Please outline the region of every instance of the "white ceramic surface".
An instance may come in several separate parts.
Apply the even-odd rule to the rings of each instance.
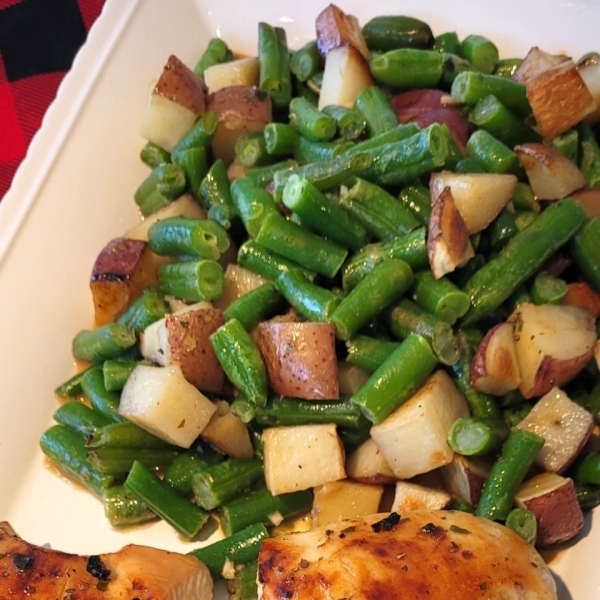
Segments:
[[[147,171],[137,157],[144,142],[138,133],[150,81],[161,73],[162,66],[171,52],[193,66],[211,36],[217,31],[235,50],[255,53],[257,22],[261,20],[286,27],[289,44],[295,48],[314,37],[314,18],[326,4],[312,0],[299,2],[207,0],[109,0],[60,91],[0,207],[0,520],[8,520],[25,539],[68,551],[94,553],[114,550],[131,541],[184,551],[192,548],[163,523],[125,531],[112,530],[104,519],[100,503],[89,494],[70,485],[46,467],[37,442],[58,404],[51,391],[74,372],[69,344],[77,331],[92,324],[92,303],[87,281],[96,255],[108,240],[121,234],[137,220],[132,194]],[[599,50],[600,4],[597,0],[505,0],[496,3],[483,0],[423,0],[417,4],[403,0],[385,0],[369,3],[352,0],[339,0],[338,5],[365,21],[376,14],[410,14],[428,21],[436,34],[455,29],[461,38],[470,33],[486,34],[499,45],[502,56],[522,55],[535,44],[549,51],[565,51],[576,59],[589,50]],[[591,526],[600,513],[588,517],[581,541],[551,561],[562,599],[589,600],[600,597],[600,571],[594,563],[600,548],[600,526]]]

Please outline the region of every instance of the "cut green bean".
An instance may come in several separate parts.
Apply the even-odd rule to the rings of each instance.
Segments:
[[[595,452],[587,454],[578,458],[571,471],[574,481],[578,483],[587,484],[600,485],[600,453]]]
[[[469,297],[446,277],[435,279],[430,270],[416,272],[412,292],[413,300],[422,308],[451,325],[455,323],[457,319],[465,315],[470,305]]]
[[[209,42],[204,52],[197,63],[194,70],[197,75],[203,78],[204,76],[204,72],[208,67],[212,66],[233,60],[233,54],[224,41],[218,37],[213,37]]]
[[[105,489],[103,493],[104,515],[113,527],[125,527],[144,523],[157,518],[157,516],[149,507],[127,488],[123,484]]]
[[[201,260],[190,260],[173,262],[161,266],[158,273],[160,287],[166,294],[170,294],[180,299],[195,302],[204,300],[209,301],[216,299],[222,294],[224,282],[224,273],[222,267],[213,260],[205,259]]]
[[[227,586],[230,596],[230,600],[256,600],[258,596],[258,563],[255,561],[243,566],[236,568],[233,579],[227,579]]]
[[[53,414],[53,419],[58,423],[66,426],[78,433],[85,439],[92,435],[111,422],[105,416],[89,407],[81,402],[72,400],[61,405]]]
[[[289,124],[285,123],[272,122],[267,125],[263,131],[266,152],[270,155],[280,155],[293,154],[295,148],[300,136],[296,128]]]
[[[498,60],[494,69],[493,74],[494,75],[509,79],[516,71],[523,61],[523,58],[507,58]]]
[[[477,159],[483,166],[486,172],[503,174],[508,173],[514,173],[518,165],[518,157],[511,149],[486,131],[482,130],[476,130],[470,137],[467,143],[467,156]]]
[[[313,141],[330,141],[335,135],[337,128],[335,120],[331,117],[321,112],[308,101],[304,98],[296,97],[290,103],[290,121],[298,130],[302,135]]]
[[[192,127],[183,137],[178,143],[171,154],[172,161],[177,162],[181,153],[196,148],[202,148],[208,151],[217,129],[219,121],[218,115],[215,110],[210,110],[203,116],[196,121]]]
[[[567,290],[567,286],[566,282],[545,272],[541,272],[535,277],[530,291],[531,299],[534,304],[560,304]]]
[[[416,18],[400,15],[382,16],[375,17],[366,23],[363,28],[363,34],[368,47],[372,50],[384,51],[399,48],[429,48],[433,45],[434,39],[432,31],[427,23]]]
[[[305,82],[317,72],[321,69],[321,59],[316,40],[312,40],[293,53],[290,60],[290,70],[300,82]]]
[[[348,149],[355,145],[351,142],[344,143],[340,140],[332,141],[313,141],[299,134],[293,149],[293,153],[294,157],[300,164],[305,165],[322,161],[329,161],[343,154]]]
[[[420,184],[405,186],[401,191],[398,198],[402,204],[406,207],[420,224],[426,226],[428,225],[431,212],[430,193],[428,188]]]
[[[140,462],[136,461],[128,475],[124,485],[128,489],[158,515],[172,526],[181,535],[188,539],[194,538],[209,518],[208,514],[179,494],[170,486],[154,474]]]
[[[448,433],[448,444],[456,453],[466,456],[477,456],[489,454],[497,450],[505,440],[508,434],[507,428],[500,422],[488,419],[484,419],[477,417],[467,417],[457,419],[452,425]]]
[[[257,186],[264,187],[273,182],[274,175],[278,170],[283,172],[288,171],[298,166],[298,162],[292,159],[288,159],[271,165],[270,165],[248,169],[244,176],[252,180]]]
[[[241,296],[226,308],[223,313],[226,320],[233,319],[237,319],[247,331],[251,331],[259,323],[269,318],[278,311],[277,310],[283,307],[283,298],[273,283],[268,282],[263,284]]]
[[[372,58],[370,62],[370,70],[376,80],[384,84],[404,89],[436,88],[442,76],[444,61],[444,56],[437,51],[408,48],[401,48],[383,53]]]
[[[554,149],[558,151],[570,160],[576,164],[578,164],[579,143],[579,135],[578,130],[573,128],[553,138],[551,144]]]
[[[82,388],[90,403],[94,409],[113,422],[121,422],[125,421],[124,417],[118,414],[118,410],[120,399],[117,393],[106,390],[101,366],[98,366],[86,372],[82,380]]]
[[[186,185],[185,175],[181,167],[176,164],[170,163],[166,163],[158,166],[153,170],[137,189],[134,195],[134,199],[144,217],[146,217],[167,205],[173,200],[178,197],[184,192]]]
[[[130,375],[138,364],[144,364],[148,366],[152,364],[148,361],[126,360],[105,360],[102,366],[104,383],[104,385],[107,391],[119,391],[123,389]]]
[[[256,237],[264,221],[269,214],[274,213],[279,214],[277,207],[273,200],[272,196],[266,192],[263,188],[257,186],[249,179],[243,177],[234,181],[231,186],[231,196],[236,210],[250,236]]]
[[[165,472],[164,481],[182,495],[188,497],[192,495],[192,479],[198,473],[204,472],[207,468],[216,464],[224,460],[224,456],[216,451],[209,448],[199,451],[192,448],[176,457]]]
[[[84,375],[86,371],[93,369],[96,365],[91,365],[83,370],[78,372],[56,388],[55,390],[55,394],[62,398],[68,399],[71,398],[75,398],[82,395],[83,391],[81,383]]]
[[[398,119],[390,104],[388,98],[381,88],[376,86],[372,86],[359,93],[354,102],[354,108],[363,117],[366,122],[366,126],[369,137],[373,137],[386,132],[398,126]]]
[[[115,474],[126,473],[131,470],[135,462],[139,462],[149,469],[154,470],[167,468],[171,464],[178,454],[178,450],[167,448],[144,448],[112,447],[98,447],[88,451],[87,458],[91,465],[99,471],[103,473]]]
[[[366,383],[351,397],[351,401],[357,404],[369,421],[376,424],[381,422],[392,412],[410,398],[427,377],[431,374],[437,363],[436,359],[427,340],[418,334],[410,334],[372,375]]]
[[[265,137],[263,133],[259,131],[246,134],[238,137],[235,143],[235,161],[240,164],[247,167],[259,167],[273,162],[270,155],[267,150]]]
[[[227,174],[226,168],[222,160],[218,159],[212,164],[200,186],[199,191],[199,196],[203,204],[208,211],[209,217],[221,225],[224,229],[229,230],[234,222],[236,217],[236,213],[231,196],[230,189],[230,183]]]
[[[207,153],[206,149],[202,147],[192,148],[180,151],[177,155],[175,162],[182,170],[185,176],[186,182],[186,189],[195,199],[199,199],[199,194],[201,185],[208,171]]]
[[[323,113],[335,119],[338,133],[344,140],[356,140],[366,131],[366,121],[359,111],[340,105],[329,105],[322,109]]]
[[[94,363],[99,363],[105,360],[117,357],[136,343],[136,337],[134,332],[126,326],[120,323],[109,323],[92,330],[83,330],[78,333],[73,340],[72,345],[73,355],[78,359]]]
[[[355,365],[370,373],[375,372],[380,365],[387,359],[398,346],[398,342],[362,335],[358,335],[346,342],[347,356],[346,361],[351,364]]]
[[[527,509],[518,507],[511,510],[505,521],[505,525],[519,535],[527,542],[531,544],[535,543],[537,536],[537,522],[535,514]]]
[[[469,61],[473,68],[484,73],[488,74],[492,73],[499,59],[499,53],[497,47],[487,38],[480,35],[473,34],[468,36],[463,40],[461,45],[462,51],[462,56]]]
[[[462,50],[459,38],[455,31],[449,31],[438,35],[435,37],[434,42],[433,49],[443,54],[448,53],[460,56]]]
[[[577,264],[587,279],[598,289],[600,289],[600,218],[596,217],[587,220],[583,226],[574,236],[570,245],[570,250]]]
[[[138,448],[157,449],[174,448],[170,444],[135,425],[133,422],[127,421],[118,423],[108,423],[104,426],[90,435],[87,440],[88,447],[93,448],[115,448]]]
[[[151,142],[148,142],[142,149],[140,153],[140,160],[153,169],[163,164],[165,164],[171,161],[170,152]]]
[[[129,328],[137,335],[143,332],[150,324],[163,318],[169,311],[164,295],[157,286],[149,286],[131,303],[122,315],[118,318],[117,322]]]
[[[578,125],[579,141],[579,153],[580,157],[579,166],[586,179],[587,186],[593,188],[600,188],[600,147],[592,129],[590,125],[586,120],[582,120]]]

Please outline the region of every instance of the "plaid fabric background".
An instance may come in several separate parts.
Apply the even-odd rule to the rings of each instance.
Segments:
[[[89,29],[100,13],[105,0],[0,0],[0,199],[4,196],[35,132],[39,129],[46,109],[55,97],[60,82],[71,66],[76,53],[85,40]]]

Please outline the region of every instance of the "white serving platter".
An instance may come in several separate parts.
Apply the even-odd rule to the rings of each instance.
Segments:
[[[52,390],[75,371],[69,344],[78,330],[92,326],[93,315],[88,280],[97,252],[112,238],[120,235],[138,220],[132,194],[148,172],[137,156],[144,143],[138,132],[150,82],[158,76],[169,55],[174,54],[193,67],[210,37],[218,33],[238,52],[256,53],[257,23],[261,20],[286,27],[290,46],[296,48],[314,37],[314,19],[327,3],[308,0],[302,2],[257,0],[251,3],[235,0],[109,0],[62,85],[0,209],[0,520],[7,520],[26,540],[72,552],[91,553],[114,551],[130,541],[186,552],[201,543],[187,544],[163,522],[124,531],[109,528],[98,500],[62,479],[45,464],[37,441],[58,405]],[[587,51],[599,50],[600,3],[596,0],[504,0],[500,3],[474,0],[423,0],[417,4],[403,0],[381,0],[375,4],[354,0],[339,0],[338,5],[364,22],[377,14],[408,14],[427,20],[436,34],[454,29],[461,38],[473,32],[488,36],[500,47],[502,57],[523,56],[532,45],[553,52],[563,51],[577,59]],[[561,599],[590,600],[600,597],[600,572],[595,559],[600,551],[600,526],[592,523],[600,513],[589,515],[578,543],[551,559]],[[209,526],[205,537],[216,529]]]

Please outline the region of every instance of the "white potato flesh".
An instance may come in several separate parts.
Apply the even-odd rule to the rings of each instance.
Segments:
[[[489,225],[509,202],[511,198],[517,183],[516,176],[508,174],[476,173],[465,174],[443,171],[439,173],[433,173],[430,180],[430,191],[432,198],[437,198],[445,188],[449,187],[457,209],[463,219],[468,235],[479,232]]]
[[[204,81],[208,88],[209,94],[223,88],[236,85],[242,85],[259,86],[259,62],[257,57],[247,57],[224,63],[216,64],[207,68],[204,72]]]
[[[425,473],[449,463],[452,459],[454,453],[447,443],[448,430],[457,418],[469,416],[469,409],[464,397],[445,371],[439,370],[430,376],[415,394],[381,423],[372,427],[371,436],[398,479],[409,479],[419,474]]]
[[[221,453],[233,458],[252,458],[254,455],[254,449],[247,426],[243,423],[241,419],[229,411],[229,405],[226,401],[220,400],[215,402],[217,410],[201,433],[201,437]]]
[[[578,70],[589,91],[596,102],[597,108],[587,116],[587,120],[594,124],[600,121],[600,62],[596,59],[591,59],[578,66]]]
[[[214,404],[185,379],[179,366],[157,367],[139,365],[132,372],[122,392],[119,407],[119,414],[156,436],[169,443],[188,449],[207,425],[217,408]]]
[[[375,84],[367,63],[363,56],[351,45],[331,49],[326,56],[325,65],[318,105],[319,111],[329,105],[339,105],[351,108],[357,96],[363,91]]]
[[[157,94],[152,94],[141,125],[140,134],[147,140],[172,153],[177,144],[194,123],[197,117],[196,113],[172,100]]]
[[[391,511],[396,512],[401,515],[405,516],[405,513],[416,510],[441,510],[448,507],[452,499],[451,494],[445,491],[428,487],[414,483],[405,481],[397,481],[395,488],[395,493]]]
[[[359,367],[351,364],[345,361],[338,361],[338,370],[339,392],[340,395],[351,395],[357,392],[370,377],[370,373]]]
[[[142,221],[127,231],[124,237],[137,240],[148,241],[148,230],[155,222],[169,218],[178,216],[196,219],[207,219],[207,213],[190,194],[183,194],[182,196],[171,202],[146,218]]]
[[[274,495],[307,489],[345,478],[343,446],[339,438],[334,424],[323,424],[321,425],[310,425],[268,428],[263,431],[264,463],[265,479],[268,490]]]
[[[372,438],[369,438],[364,442],[349,455],[346,461],[346,470],[348,477],[359,482],[376,484],[383,483],[393,483],[396,479],[394,473]]]
[[[585,309],[574,306],[522,303],[508,319],[515,324],[515,344],[521,379],[520,390],[525,398],[539,397],[546,393],[554,386],[562,386],[578,374],[593,355],[596,338],[596,330],[591,313]]]
[[[550,392],[538,400],[526,417],[517,424],[516,428],[530,431],[544,438],[544,444],[536,457],[535,462],[546,471],[561,473],[565,471],[585,445],[592,431],[594,423],[592,414],[570,399],[566,393],[558,388],[553,388]]]
[[[490,463],[486,458],[480,457],[467,457],[457,454],[455,454],[451,462],[439,469],[442,476],[447,490],[462,499],[474,505],[479,501],[484,484],[488,477],[490,469]]]
[[[267,282],[265,278],[252,272],[241,266],[230,262],[225,268],[224,277],[223,292],[219,298],[215,300],[213,304],[217,308],[225,309],[236,300],[247,293]]]
[[[378,512],[384,489],[382,485],[371,485],[344,480],[327,483],[314,489],[314,498],[312,510],[313,527],[317,527],[342,520],[360,517]]]
[[[559,476],[554,473],[546,472],[535,476],[528,480],[520,487],[515,496],[515,504],[519,507],[530,510],[535,515],[537,524],[537,533],[536,546],[543,547],[568,540],[573,537],[582,529],[584,522],[583,514],[577,499],[575,488],[572,479]]]

